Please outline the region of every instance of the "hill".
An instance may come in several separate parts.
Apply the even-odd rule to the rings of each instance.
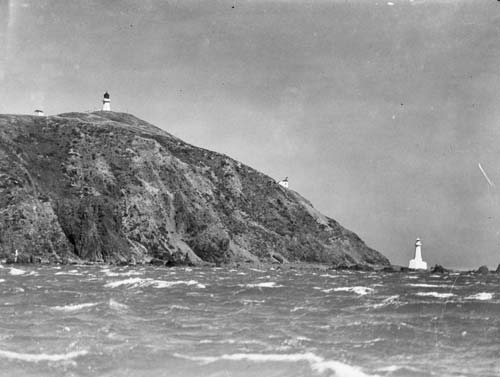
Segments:
[[[129,114],[110,112],[68,113],[46,117],[22,115],[0,115],[0,257],[9,258],[18,250],[20,261],[101,261],[113,263],[143,261],[169,265],[261,261],[296,261],[330,263],[334,265],[357,264],[387,265],[389,261],[378,252],[370,248],[354,233],[344,228],[334,220],[319,213],[309,202],[294,191],[282,187],[269,177],[224,155],[190,145],[162,130]]]

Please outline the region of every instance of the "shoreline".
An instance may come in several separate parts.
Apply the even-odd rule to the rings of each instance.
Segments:
[[[211,263],[206,263],[198,265],[183,264],[175,265],[161,265],[151,262],[142,261],[142,263],[90,261],[72,260],[64,262],[60,261],[54,262],[50,261],[36,262],[13,261],[8,259],[1,259],[0,266],[77,266],[100,266],[137,268],[138,267],[162,267],[166,269],[179,267],[190,268],[213,268],[244,269],[283,270],[315,271],[316,272],[339,271],[359,272],[366,273],[370,272],[381,273],[418,274],[422,275],[441,274],[500,274],[500,266],[495,270],[482,266],[477,269],[463,269],[447,268],[437,265],[426,270],[416,270],[400,265],[334,265],[322,263],[306,262],[289,262],[279,263],[274,261],[270,262],[265,261],[239,262],[235,262],[218,265]]]

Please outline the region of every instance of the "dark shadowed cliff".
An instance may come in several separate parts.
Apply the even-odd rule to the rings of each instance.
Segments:
[[[190,145],[160,129],[128,114],[109,112],[69,113],[46,117],[11,115],[0,115],[0,257],[7,258],[18,250],[20,261],[63,261],[80,260],[113,262],[148,261],[165,265],[238,262],[265,260],[321,262],[335,264],[389,264],[384,256],[367,246],[357,235],[315,210],[311,204],[294,191],[281,187],[271,178],[226,156]]]

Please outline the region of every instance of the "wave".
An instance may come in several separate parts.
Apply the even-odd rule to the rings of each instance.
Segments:
[[[76,270],[73,271],[63,271],[57,272],[53,275],[64,275],[79,276],[84,275]]]
[[[119,311],[128,309],[128,306],[124,304],[120,303],[112,298],[109,301],[109,307],[114,310],[119,310]]]
[[[191,310],[191,308],[187,306],[177,305],[172,305],[171,307],[170,305],[170,310]]]
[[[389,366],[376,369],[377,372],[391,373],[408,371],[416,373],[423,373],[422,370],[413,367],[407,366],[403,366],[391,365]]]
[[[178,285],[187,285],[189,286],[196,285],[197,288],[206,288],[206,286],[194,280],[184,281],[170,281],[156,280],[149,278],[130,278],[128,279],[120,280],[112,282],[108,282],[104,287],[111,288],[115,288],[124,285],[129,285],[131,288],[146,287],[150,286],[158,288],[167,288]]]
[[[10,270],[10,274],[13,275],[22,275],[26,273],[26,271],[24,270],[19,269],[11,267]]]
[[[326,277],[333,278],[337,278],[340,276],[336,275],[327,274],[323,274],[319,276],[322,277]]]
[[[75,351],[64,354],[34,354],[13,352],[13,351],[0,350],[0,357],[25,361],[31,362],[50,361],[61,361],[73,359],[85,355],[89,352],[85,350],[79,351]]]
[[[61,306],[57,306],[50,308],[53,310],[69,312],[81,310],[82,309],[96,306],[99,303],[83,303],[81,304],[76,304]]]
[[[493,293],[485,292],[481,292],[479,293],[465,297],[465,299],[476,300],[480,300],[484,301],[485,300],[489,300],[493,299],[494,295]]]
[[[104,272],[106,276],[112,277],[125,276],[132,276],[143,275],[144,273],[145,272],[136,271],[130,270],[132,271],[122,272],[112,272],[109,270],[102,270],[102,272]]]
[[[250,270],[256,272],[266,272],[266,271],[254,268],[247,268]]]
[[[5,279],[0,279],[0,283],[3,282],[5,282]]]
[[[427,287],[434,288],[445,287],[449,288],[449,285],[438,285],[434,284],[418,283],[413,283],[415,284],[409,283],[411,284],[407,284],[407,286],[416,287]]]
[[[421,296],[429,296],[439,298],[447,298],[455,296],[456,295],[452,293],[448,293],[430,292],[417,292],[416,295]]]
[[[249,284],[243,285],[239,284],[240,287],[255,288],[276,288],[283,287],[283,285],[276,285],[276,282],[262,282],[264,283]]]
[[[243,353],[231,354],[226,354],[219,356],[190,356],[174,353],[175,357],[196,361],[206,364],[225,360],[228,361],[241,361],[264,362],[308,362],[312,370],[319,373],[323,373],[327,371],[332,371],[336,377],[374,377],[377,375],[369,375],[363,372],[359,367],[353,366],[334,360],[327,360],[311,352],[306,353],[288,354],[263,354],[253,353],[247,354]]]
[[[378,308],[387,306],[395,304],[397,304],[399,301],[400,296],[398,295],[394,295],[392,296],[386,297],[381,303],[375,304],[371,307],[376,308]]]
[[[334,288],[334,291],[340,291],[353,292],[359,295],[365,295],[373,292],[375,290],[374,289],[367,287],[359,286],[355,286],[353,287],[342,287]]]

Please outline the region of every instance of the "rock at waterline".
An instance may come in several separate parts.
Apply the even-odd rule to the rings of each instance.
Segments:
[[[480,274],[488,274],[490,272],[487,266],[483,265],[484,266],[480,266],[475,272],[475,273]]]
[[[431,268],[430,272],[433,273],[439,273],[441,274],[450,272],[451,271],[438,264],[435,265],[435,266]]]

